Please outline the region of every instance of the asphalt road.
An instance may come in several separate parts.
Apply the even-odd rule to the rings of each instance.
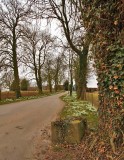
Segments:
[[[64,105],[64,104],[59,98],[63,93],[60,94],[51,96],[38,99],[21,102],[10,104],[4,105],[0,105],[0,160],[31,160],[33,147],[33,140],[37,133],[39,129],[41,129],[46,125],[52,121],[62,109]]]

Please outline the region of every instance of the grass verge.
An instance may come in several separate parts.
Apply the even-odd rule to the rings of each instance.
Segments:
[[[77,94],[73,94],[73,96],[71,97],[68,95],[63,96],[61,97],[64,102],[65,100],[66,105],[60,114],[60,118],[63,119],[70,118],[74,116],[74,117],[78,117],[81,116],[87,119],[88,126],[89,128],[95,130],[93,129],[97,129],[98,125],[98,116],[96,107],[92,106],[92,104],[90,102],[77,100],[76,95]]]

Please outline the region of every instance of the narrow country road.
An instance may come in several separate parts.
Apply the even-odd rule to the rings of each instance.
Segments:
[[[65,93],[61,93],[61,94],[51,96],[38,99],[15,103],[11,104],[3,105],[0,106],[0,160],[31,160],[31,153],[33,145],[33,138],[37,133],[39,129],[42,129],[42,127],[51,122],[63,108],[64,104],[59,98],[60,96],[64,94]]]

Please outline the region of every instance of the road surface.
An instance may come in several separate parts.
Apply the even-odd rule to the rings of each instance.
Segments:
[[[61,93],[61,94],[51,96],[38,99],[21,102],[10,104],[4,105],[0,105],[0,160],[31,160],[32,155],[33,141],[34,136],[37,134],[38,130],[43,128],[46,124],[51,122],[57,115],[61,110],[63,108],[64,104],[59,98],[60,96],[64,94],[65,93]]]

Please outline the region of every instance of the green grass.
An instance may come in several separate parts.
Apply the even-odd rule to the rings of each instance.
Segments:
[[[87,119],[88,125],[89,128],[92,129],[96,129],[98,125],[98,116],[96,107],[92,106],[92,104],[90,102],[77,100],[76,98],[76,94],[72,94],[74,95],[71,97],[68,95],[62,97],[62,98],[66,103],[66,105],[63,110],[60,114],[60,118],[63,119],[70,118],[74,116],[75,117],[79,117],[81,116]]]

